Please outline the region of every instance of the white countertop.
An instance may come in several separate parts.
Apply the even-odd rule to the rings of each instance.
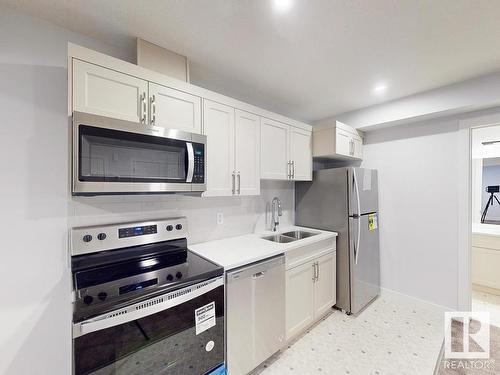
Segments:
[[[196,253],[209,259],[223,266],[227,270],[233,269],[248,264],[287,252],[287,251],[326,239],[336,237],[338,233],[302,227],[293,226],[280,229],[276,232],[264,232],[233,237],[190,245],[189,249]],[[267,235],[283,233],[295,229],[318,233],[317,235],[287,243],[277,243],[260,238]]]
[[[494,236],[499,236],[500,238],[500,225],[490,224],[473,223],[472,226],[472,230],[473,234],[480,234]]]

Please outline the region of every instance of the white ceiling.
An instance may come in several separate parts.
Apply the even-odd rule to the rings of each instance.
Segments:
[[[133,49],[137,36],[187,56],[191,60],[191,82],[280,113],[308,121],[312,121],[500,70],[500,1],[490,0],[337,0],[293,0],[293,7],[281,15],[273,11],[272,0],[38,0],[0,0],[3,3],[118,47]],[[371,89],[382,82],[388,86],[386,94],[374,94]]]

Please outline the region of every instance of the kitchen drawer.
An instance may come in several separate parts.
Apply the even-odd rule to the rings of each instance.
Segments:
[[[287,270],[309,261],[320,256],[332,251],[336,251],[336,237],[332,237],[334,238],[325,239],[312,244],[291,250],[286,253],[286,268]]]

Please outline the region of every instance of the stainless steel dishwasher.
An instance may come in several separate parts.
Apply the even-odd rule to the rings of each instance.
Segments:
[[[285,263],[284,256],[282,255],[227,272],[227,278],[226,291],[227,295],[226,304],[227,366],[229,375],[235,375],[246,374],[256,367],[280,349],[284,343],[285,335]]]

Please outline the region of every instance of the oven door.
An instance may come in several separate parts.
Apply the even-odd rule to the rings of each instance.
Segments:
[[[219,277],[135,304],[119,310],[78,323],[73,324],[73,362],[74,374],[93,374],[97,375],[112,374],[186,374],[201,375],[211,371],[223,363],[224,359],[224,291],[223,278]]]
[[[175,130],[143,125],[104,117],[74,112],[73,137],[73,194],[80,195],[181,192],[203,191],[205,180],[204,156],[205,152],[205,136]]]

